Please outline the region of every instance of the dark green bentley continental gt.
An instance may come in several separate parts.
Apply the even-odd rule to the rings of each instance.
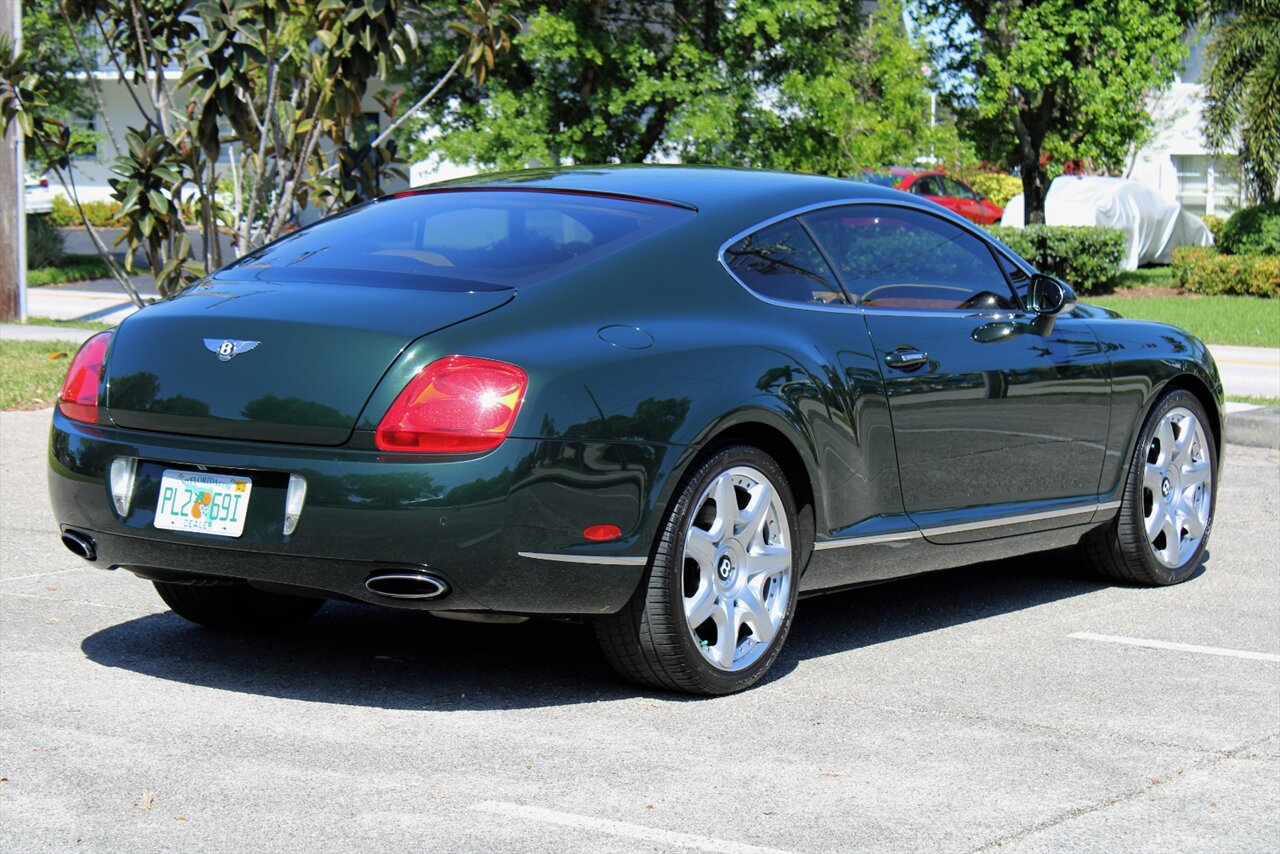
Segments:
[[[980,229],[917,196],[843,180],[762,172],[673,167],[612,167],[514,173],[447,183],[370,202],[282,238],[88,341],[72,363],[52,424],[50,493],[65,545],[85,560],[148,578],[174,612],[210,627],[264,628],[304,620],[327,599],[353,600],[471,619],[507,620],[534,615],[589,618],[610,663],[625,677],[652,686],[703,694],[729,693],[755,684],[777,659],[801,595],[1074,544],[1083,562],[1124,583],[1173,584],[1198,568],[1210,534],[1222,434],[1222,385],[1206,346],[1184,331],[1077,304],[1068,285],[1039,273]]]

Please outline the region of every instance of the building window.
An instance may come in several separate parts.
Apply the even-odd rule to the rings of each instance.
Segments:
[[[1201,155],[1174,155],[1172,158],[1179,182],[1178,200],[1184,209],[1193,214],[1204,215],[1228,216],[1243,205],[1243,193],[1237,164],[1230,158]]]
[[[97,130],[95,116],[74,116],[66,122],[71,134],[71,159],[75,162],[97,162],[99,155],[99,144],[101,140],[101,135]]]

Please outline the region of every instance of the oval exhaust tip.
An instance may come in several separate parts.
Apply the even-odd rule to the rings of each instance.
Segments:
[[[89,562],[95,561],[97,557],[95,541],[89,535],[73,530],[69,530],[63,533],[61,540],[65,547],[75,555]]]
[[[365,586],[371,592],[380,596],[401,599],[432,599],[441,597],[448,592],[448,586],[444,581],[429,574],[405,571],[393,571],[373,575],[366,582]]]

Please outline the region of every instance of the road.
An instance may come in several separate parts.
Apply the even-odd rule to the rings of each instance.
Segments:
[[[805,601],[770,680],[742,696],[699,700],[632,689],[611,676],[583,627],[545,621],[505,627],[445,623],[425,615],[331,602],[298,633],[277,637],[238,637],[195,628],[165,610],[145,581],[88,567],[59,546],[44,487],[46,412],[0,413],[0,848],[11,851],[121,850],[760,851],[1273,851],[1280,836],[1280,580],[1274,560],[1280,453],[1230,446],[1207,569],[1180,587],[1153,590],[1105,586],[1082,576],[1070,552],[988,564]]]

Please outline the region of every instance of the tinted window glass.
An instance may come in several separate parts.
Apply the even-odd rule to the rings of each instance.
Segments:
[[[506,285],[527,284],[567,272],[692,216],[692,211],[668,205],[581,194],[521,191],[462,190],[424,193],[381,200],[332,217],[253,253],[218,275],[229,278],[246,276],[371,284],[396,283],[431,287],[434,280],[475,281]]]
[[[736,277],[755,293],[770,299],[796,303],[846,303],[827,265],[810,237],[794,218],[764,228],[735,243],[725,251],[725,262]]]
[[[946,178],[945,180],[948,195],[963,199],[976,199],[976,194],[966,185],[954,179]]]
[[[942,195],[940,188],[936,186],[934,176],[925,176],[918,179],[912,183],[909,189],[913,194],[922,195]]]
[[[803,217],[836,266],[847,291],[866,307],[948,310],[1011,309],[1016,306],[1011,291],[989,248],[979,239],[939,217],[908,209],[876,205],[854,205],[822,210]]]

